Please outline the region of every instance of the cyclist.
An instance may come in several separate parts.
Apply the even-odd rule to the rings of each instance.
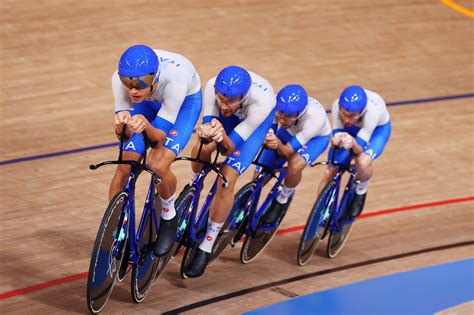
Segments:
[[[300,85],[292,84],[286,86],[279,91],[276,97],[277,122],[280,126],[275,133],[270,128],[265,140],[265,144],[270,150],[266,149],[258,161],[269,166],[273,165],[277,156],[281,157],[277,163],[277,167],[281,167],[288,160],[288,170],[280,193],[274,201],[269,211],[263,217],[264,223],[273,224],[279,217],[281,212],[301,180],[303,169],[314,161],[328,146],[331,136],[331,127],[325,109],[316,99],[308,97],[306,90]],[[261,167],[257,167],[255,171],[261,171]]]
[[[357,177],[359,181],[354,198],[349,207],[349,215],[356,217],[361,214],[365,202],[369,181],[373,174],[373,161],[381,155],[387,142],[388,142],[391,132],[391,127],[390,116],[385,103],[380,95],[356,85],[352,85],[344,89],[337,100],[332,104],[333,131],[332,144],[336,147],[342,148],[347,150],[337,150],[334,159],[336,163],[349,164],[352,155],[355,161]],[[319,192],[334,177],[336,169],[332,167],[328,167],[319,186]],[[329,154],[330,157],[334,148],[331,148]]]
[[[206,235],[194,257],[184,272],[187,277],[198,277],[203,274],[207,265],[214,242],[233,205],[234,192],[235,184],[238,178],[249,166],[258,152],[272,123],[275,113],[275,101],[273,89],[269,82],[262,77],[237,66],[230,66],[225,68],[215,77],[209,80],[205,88],[203,102],[204,111],[202,124],[196,128],[198,136],[208,140],[209,144],[202,146],[201,159],[210,161],[211,153],[218,148],[227,157],[221,170],[228,181],[228,186],[223,188],[220,178],[216,193],[210,208],[210,215]],[[192,163],[193,179],[199,174],[202,165]],[[198,155],[199,139],[192,151],[193,157]]]
[[[112,76],[112,88],[115,101],[115,111],[114,122],[115,132],[119,138],[124,125],[127,140],[124,144],[123,159],[138,161],[146,149],[144,139],[141,133],[145,132],[149,139],[153,142],[147,163],[162,179],[162,184],[156,187],[162,203],[160,226],[157,240],[153,247],[155,255],[160,256],[166,255],[173,245],[178,222],[174,205],[174,199],[177,181],[175,175],[170,171],[170,166],[174,159],[183,150],[190,138],[202,108],[202,99],[200,79],[192,63],[182,55],[161,50],[155,50],[145,45],[137,45],[129,48],[122,54],[118,66],[118,70]],[[127,180],[130,169],[130,165],[118,165],[116,172],[109,189],[109,200],[122,188]]]

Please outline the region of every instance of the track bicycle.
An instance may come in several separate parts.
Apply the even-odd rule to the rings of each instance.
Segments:
[[[341,251],[347,240],[351,231],[355,218],[347,213],[348,208],[352,201],[358,181],[356,178],[355,165],[345,165],[334,162],[334,158],[337,148],[334,148],[331,156],[329,160],[312,164],[311,167],[319,165],[328,165],[336,168],[336,173],[332,180],[323,188],[315,202],[310,212],[302,235],[299,244],[297,256],[297,263],[301,266],[306,265],[314,253],[319,243],[329,234],[329,238],[327,244],[326,253],[329,258],[334,258]],[[341,198],[339,198],[340,187],[343,175],[345,172],[349,173],[349,178],[346,184]]]

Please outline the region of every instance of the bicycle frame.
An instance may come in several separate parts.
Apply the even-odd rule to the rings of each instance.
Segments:
[[[123,235],[128,224],[128,241],[130,252],[129,262],[137,264],[141,255],[138,244],[139,241],[143,235],[145,228],[145,221],[151,210],[152,212],[153,223],[157,232],[159,228],[155,205],[155,184],[160,184],[161,180],[157,174],[145,165],[147,153],[146,149],[140,162],[122,159],[123,153],[123,144],[125,140],[125,125],[122,130],[119,147],[119,156],[117,161],[107,161],[94,165],[89,166],[91,170],[95,170],[105,165],[120,164],[124,164],[131,165],[131,170],[128,177],[127,182],[122,190],[127,193],[127,201],[119,220],[123,220],[120,231],[115,231]],[[138,177],[143,171],[150,173],[152,177],[146,199],[142,216],[135,235],[135,184]],[[120,242],[114,249],[113,256],[117,258],[118,252],[122,245]],[[146,134],[147,133],[143,133],[145,143],[151,143]]]
[[[327,198],[325,202],[328,209],[334,208],[333,212],[328,214],[331,216],[328,218],[330,222],[327,228],[333,231],[337,231],[345,224],[351,223],[356,219],[351,218],[342,222],[338,220],[340,217],[342,209],[341,208],[343,198],[352,198],[354,193],[351,189],[356,179],[355,166],[351,165],[348,166],[337,163],[334,162],[335,149],[329,161],[325,162],[319,162],[310,166],[323,165],[335,166],[337,170],[336,174],[331,181],[335,183],[335,188]],[[347,171],[350,175],[350,176],[344,190],[343,196],[339,199],[340,187],[343,175]],[[325,236],[327,231],[326,230],[324,234]],[[331,205],[334,204],[334,207]],[[345,195],[350,194],[352,195]]]
[[[140,256],[139,242],[142,237],[145,229],[146,220],[151,210],[151,212],[153,223],[155,227],[155,231],[158,231],[159,227],[155,204],[155,195],[154,193],[155,189],[153,180],[150,182],[150,186],[147,195],[142,215],[138,226],[138,230],[135,229],[135,200],[134,195],[136,178],[140,172],[136,175],[132,168],[132,170],[124,190],[128,192],[129,196],[125,210],[129,218],[129,238],[130,257],[129,262],[136,264],[139,262]],[[151,243],[154,240],[150,240]]]
[[[264,211],[269,205],[278,195],[281,189],[281,184],[287,172],[287,168],[279,168],[273,171],[265,167],[262,170],[254,180],[256,186],[250,197],[244,207],[245,212],[249,211],[250,224],[248,225],[246,233],[252,234],[250,233],[272,231],[277,227],[277,223],[270,225],[263,226],[257,229],[257,225],[260,217],[262,216]],[[276,182],[265,199],[261,206],[257,208],[263,186],[268,180],[273,178],[276,179]],[[279,172],[278,176],[274,175]]]
[[[223,187],[227,187],[227,181],[219,169],[222,163],[216,163],[219,155],[219,151],[217,148],[217,153],[212,163],[206,162],[199,159],[204,141],[201,141],[200,147],[198,151],[197,158],[190,158],[186,157],[176,158],[175,161],[182,160],[200,163],[204,165],[199,174],[192,184],[196,191],[193,197],[191,211],[188,210],[187,220],[183,221],[188,223],[184,232],[186,239],[183,240],[188,243],[187,245],[202,241],[203,237],[201,238],[197,235],[204,221],[207,223],[209,211],[207,211],[211,204],[217,188],[218,179],[221,178],[223,181]],[[211,171],[216,172],[218,176],[214,182],[205,200],[198,215],[198,206],[201,192],[204,186],[204,180]]]

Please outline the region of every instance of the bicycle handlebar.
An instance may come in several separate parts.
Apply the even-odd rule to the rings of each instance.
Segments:
[[[351,165],[345,165],[340,163],[334,162],[335,152],[338,148],[334,146],[332,146],[333,150],[330,159],[327,161],[325,161],[317,162],[309,165],[312,167],[319,165],[323,165],[334,166],[337,168],[347,172],[354,176],[356,175],[356,173],[352,171]]]
[[[223,181],[222,186],[223,188],[227,188],[228,186],[228,182],[224,175],[222,173],[215,165],[215,163],[212,163],[200,160],[200,159],[188,157],[178,157],[180,158],[176,158],[175,161],[189,161],[202,164],[208,167],[218,175]]]
[[[279,177],[275,174],[274,169],[267,166],[267,165],[257,162],[253,161],[252,164],[262,167],[263,172],[270,174],[274,180],[275,179],[278,183],[279,180]]]
[[[141,171],[145,171],[152,175],[154,183],[158,185],[160,185],[162,181],[160,177],[152,170],[147,166],[136,161],[130,160],[124,160],[120,161],[116,160],[118,161],[105,161],[98,164],[93,164],[89,165],[90,170],[95,170],[105,165],[122,164],[126,164],[131,165],[137,168]]]

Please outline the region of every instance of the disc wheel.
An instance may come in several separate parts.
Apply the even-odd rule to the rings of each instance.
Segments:
[[[252,193],[256,186],[255,182],[250,182],[243,186],[236,194],[234,199],[234,203],[233,207],[216,240],[214,245],[211,257],[211,262],[215,259],[221,254],[238,232],[242,228],[246,218],[247,212],[244,208],[250,198]]]
[[[125,208],[127,203],[128,197],[127,192],[118,192],[112,199],[107,208],[99,227],[91,257],[87,283],[87,303],[89,311],[94,314],[100,312],[105,305],[113,289],[123,259],[127,259],[123,253],[127,242],[128,232],[128,213]]]
[[[266,248],[276,233],[290,205],[293,199],[294,195],[293,193],[287,202],[283,207],[280,216],[276,222],[276,226],[274,229],[267,231],[262,231],[261,228],[263,227],[263,223],[264,214],[259,218],[259,222],[257,224],[256,231],[246,237],[245,241],[242,247],[241,252],[240,258],[241,262],[245,264],[249,263],[258,257],[261,252]],[[268,212],[273,203],[269,202],[268,209],[265,209],[263,213]]]
[[[342,198],[341,203],[338,220],[338,227],[335,231],[331,231],[330,235],[328,240],[326,253],[329,258],[333,258],[337,256],[341,251],[347,241],[349,236],[352,229],[353,219],[351,219],[347,213],[348,212],[348,208],[352,199],[353,193],[346,192]],[[355,185],[354,187],[351,189],[355,189]]]
[[[148,294],[154,282],[156,273],[160,264],[160,258],[155,256],[152,249],[152,245],[155,241],[157,237],[157,229],[153,217],[153,211],[148,211],[147,215],[143,222],[144,231],[138,242],[140,256],[137,264],[134,264],[132,268],[131,287],[131,291],[132,299],[137,303],[142,302]],[[161,212],[161,204],[159,201],[157,204],[156,213],[158,217]]]
[[[334,202],[331,198],[335,188],[335,183],[331,181],[327,184],[318,197],[311,210],[298,246],[297,261],[298,265],[302,266],[308,263],[308,262],[316,250],[318,245],[322,239],[329,224],[332,211],[334,206]]]

